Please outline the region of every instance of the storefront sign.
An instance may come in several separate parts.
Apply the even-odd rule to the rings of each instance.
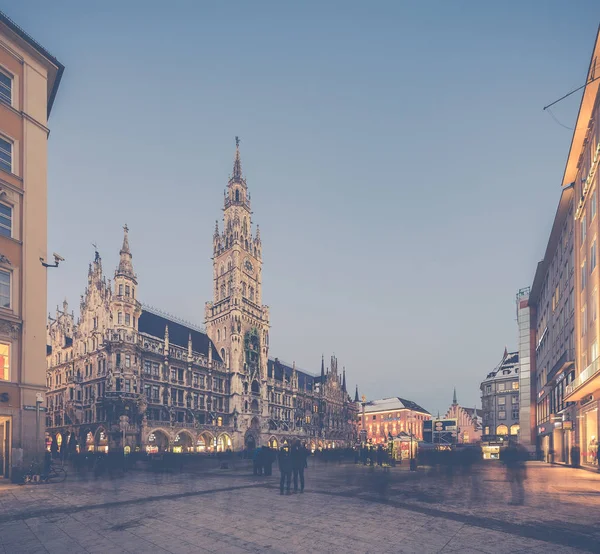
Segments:
[[[564,421],[562,426],[563,430],[573,430],[573,421]]]
[[[25,410],[32,411],[36,411],[36,406],[26,405],[24,405],[23,408]],[[39,408],[40,412],[46,412],[46,407],[42,407],[42,406]]]

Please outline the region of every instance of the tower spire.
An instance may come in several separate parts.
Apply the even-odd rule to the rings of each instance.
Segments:
[[[356,385],[356,388],[354,402],[359,402],[359,396],[358,389],[358,385]]]
[[[343,369],[343,370],[342,390],[345,392],[346,392],[346,377],[345,366]]]
[[[457,402],[456,387],[454,387],[453,400],[453,405],[457,405],[458,404]]]
[[[132,255],[130,249],[128,238],[128,233],[129,229],[126,223],[123,228],[124,232],[124,235],[122,247],[120,251],[120,258],[119,265],[116,273],[122,275],[135,279],[135,275],[133,270],[132,259]]]
[[[324,355],[322,355],[321,373],[321,377],[322,383],[324,380],[325,373],[324,364]]]
[[[232,180],[238,182],[242,180],[242,171],[240,154],[239,149],[240,140],[238,136],[235,137],[236,145],[236,150],[234,163],[233,168]]]

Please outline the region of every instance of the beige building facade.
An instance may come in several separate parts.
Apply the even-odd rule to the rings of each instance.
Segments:
[[[477,443],[481,441],[482,433],[483,412],[475,407],[471,408],[460,406],[457,400],[456,390],[454,390],[453,401],[446,413],[443,419],[456,419],[457,423],[457,443],[464,444]]]
[[[581,463],[597,466],[600,396],[600,359],[599,355],[600,327],[598,321],[600,278],[598,267],[598,242],[600,238],[600,218],[598,214],[598,193],[600,154],[600,110],[599,106],[600,64],[600,42],[597,36],[588,70],[587,79],[576,123],[562,184],[566,187],[572,184],[574,188],[574,205],[575,325],[575,378],[565,387],[564,402],[575,402],[575,444],[580,447]]]
[[[64,68],[58,61],[0,11],[0,476],[9,477],[14,468],[23,468],[43,447],[43,420],[38,409],[43,407],[45,390],[46,312],[47,269],[41,262],[47,255],[47,163],[48,119]]]

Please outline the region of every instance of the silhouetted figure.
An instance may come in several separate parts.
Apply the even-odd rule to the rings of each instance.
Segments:
[[[370,466],[374,466],[375,460],[375,450],[373,446],[372,445],[369,449],[369,460]]]
[[[292,461],[288,447],[282,447],[279,452],[278,458],[278,462],[280,473],[280,494],[283,495],[284,493],[284,486],[285,486],[287,494],[290,494],[291,479],[292,469],[293,468]]]
[[[262,466],[264,470],[264,476],[272,476],[272,465],[275,460],[276,456],[272,448],[263,445],[261,454],[262,460]]]
[[[253,474],[256,475],[262,475],[262,460],[261,449],[257,447],[254,451],[253,456]]]
[[[528,458],[528,454],[526,449],[521,444],[509,443],[509,445],[501,454],[501,459],[505,465],[507,474],[507,478],[511,485],[512,499],[509,503],[511,505],[523,505],[525,498],[524,482],[526,478],[526,471],[525,462]]]
[[[300,493],[304,492],[305,481],[304,476],[304,470],[307,465],[308,450],[297,440],[292,448],[291,454],[294,486],[294,492],[298,492],[298,476],[300,479]]]
[[[362,446],[364,447],[361,447],[360,455],[362,464],[366,466],[367,465],[368,455],[368,450],[366,446]]]

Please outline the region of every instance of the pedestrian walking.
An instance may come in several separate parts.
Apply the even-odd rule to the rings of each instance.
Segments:
[[[301,444],[299,440],[296,440],[291,453],[294,488],[294,492],[298,492],[298,477],[300,480],[300,493],[304,492],[305,481],[304,476],[304,470],[307,465],[308,452],[304,445]]]
[[[258,476],[262,475],[262,459],[261,450],[260,448],[256,448],[253,453],[253,474]]]
[[[278,462],[280,473],[280,494],[284,495],[284,486],[286,489],[286,493],[290,495],[291,479],[292,469],[293,469],[291,456],[289,451],[289,447],[285,446],[280,449],[278,456]]]
[[[527,451],[522,445],[515,443],[509,443],[509,446],[501,453],[501,459],[504,463],[506,468],[507,479],[510,483],[511,488],[512,498],[509,505],[523,505],[525,500],[524,482],[526,478],[526,471],[525,462],[528,457]]]

